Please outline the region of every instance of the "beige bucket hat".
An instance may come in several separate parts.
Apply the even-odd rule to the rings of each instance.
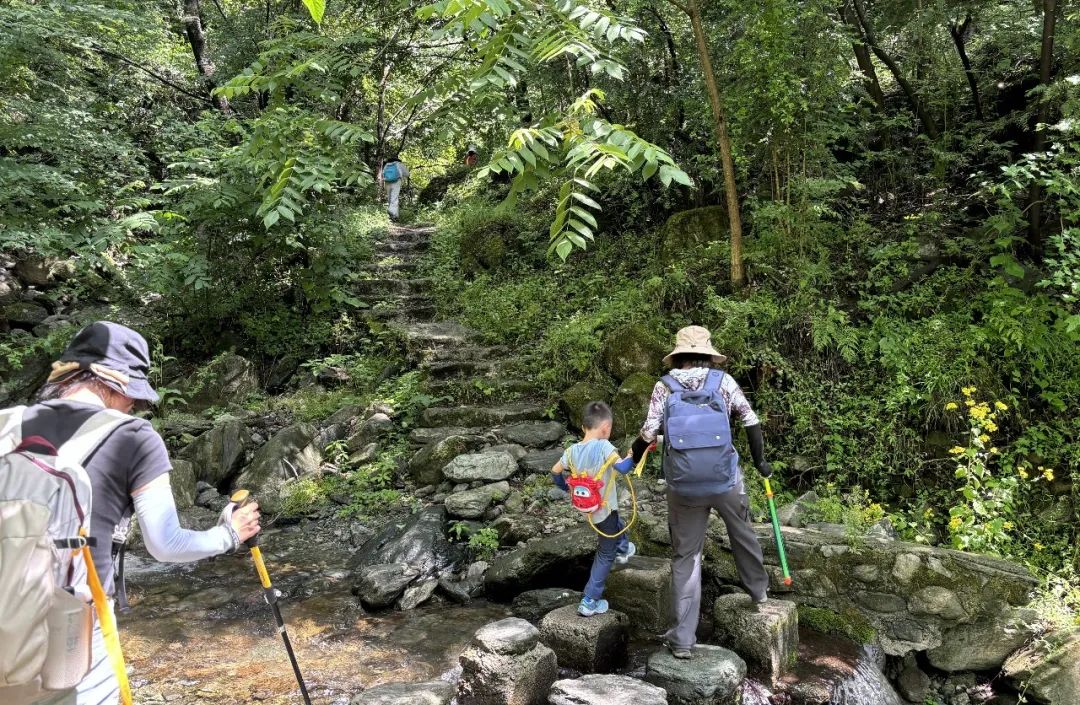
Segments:
[[[715,364],[722,364],[727,360],[727,356],[723,355],[713,348],[711,341],[711,334],[708,329],[700,326],[689,326],[679,330],[676,335],[676,346],[674,350],[662,359],[665,366],[671,364],[673,356],[680,354],[690,354],[710,357]]]

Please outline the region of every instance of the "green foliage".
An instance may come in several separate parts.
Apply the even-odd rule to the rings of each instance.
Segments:
[[[832,484],[826,484],[820,493],[818,501],[807,505],[807,522],[823,522],[843,525],[850,541],[857,542],[864,538],[869,529],[885,518],[885,511],[881,504],[871,501],[868,490],[853,488],[843,494]]]
[[[499,538],[497,530],[491,527],[485,527],[471,534],[468,539],[468,547],[476,558],[480,560],[487,560],[494,556],[498,550],[500,545]]]

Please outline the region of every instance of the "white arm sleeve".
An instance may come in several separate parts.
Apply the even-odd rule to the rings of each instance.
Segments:
[[[230,530],[221,524],[206,531],[194,531],[183,529],[180,525],[170,483],[154,483],[134,496],[134,506],[145,545],[152,557],[161,562],[190,562],[222,554],[235,548]]]

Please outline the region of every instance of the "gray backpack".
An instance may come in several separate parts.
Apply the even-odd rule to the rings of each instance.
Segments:
[[[741,479],[738,454],[733,445],[727,403],[720,391],[724,371],[710,370],[701,389],[692,391],[687,389],[670,374],[661,379],[671,392],[665,404],[663,425],[665,442],[663,467],[668,485],[675,493],[685,496],[702,496],[725,493],[735,488]]]

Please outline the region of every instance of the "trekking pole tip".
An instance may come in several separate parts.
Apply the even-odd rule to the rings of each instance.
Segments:
[[[787,586],[791,586],[793,583],[793,579],[790,577],[785,577],[783,581],[784,585]]]

